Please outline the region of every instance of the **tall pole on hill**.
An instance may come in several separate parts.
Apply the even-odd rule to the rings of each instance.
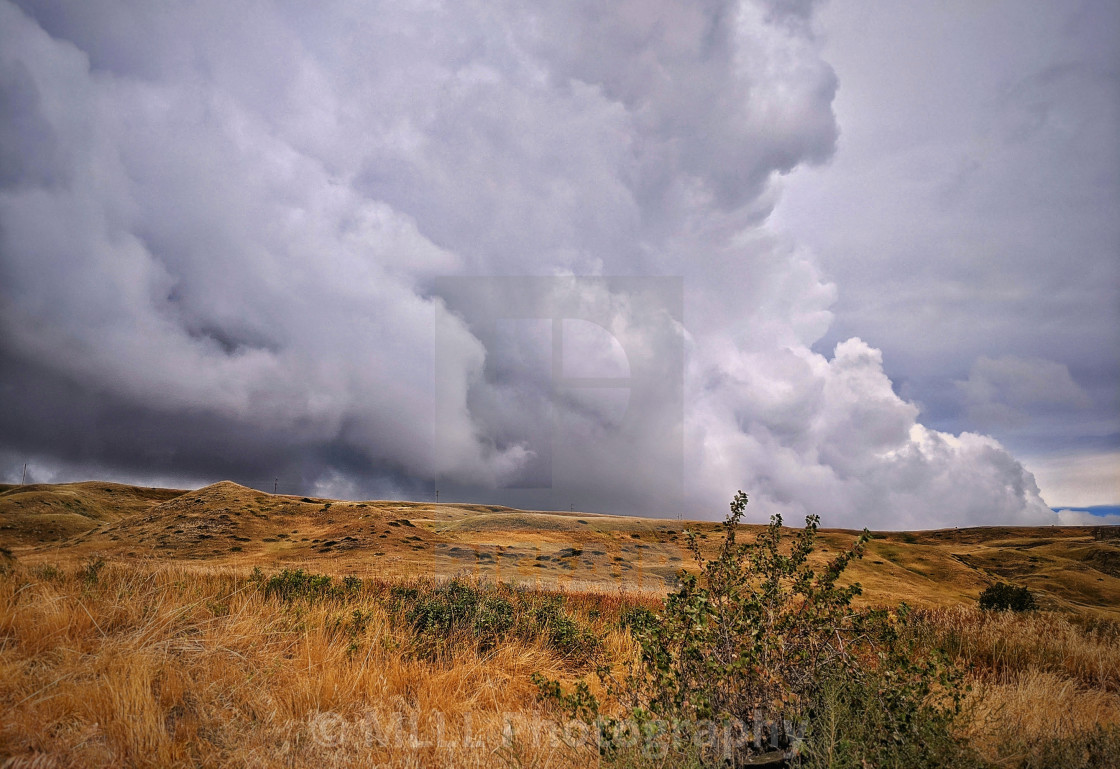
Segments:
[[[278,482],[278,478],[274,478],[274,487],[273,494],[275,495],[277,492]]]
[[[25,485],[26,483],[26,477],[27,463],[25,462],[23,466],[23,469],[21,481],[21,485]]]

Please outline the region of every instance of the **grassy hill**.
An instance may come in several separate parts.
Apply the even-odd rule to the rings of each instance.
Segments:
[[[145,511],[155,504],[167,501],[183,494],[182,490],[137,487],[108,482],[93,481],[79,483],[57,484],[0,485],[0,544],[7,547],[65,541],[99,527]]]
[[[94,555],[124,561],[171,560],[184,565],[277,568],[286,567],[358,577],[447,576],[466,574],[514,583],[662,592],[672,585],[679,570],[692,564],[683,532],[695,529],[703,546],[716,541],[720,524],[579,513],[524,511],[497,506],[380,501],[355,502],[264,493],[226,481],[193,491],[141,488],[101,482],[7,487],[0,491],[0,543],[21,561],[73,563]],[[1030,587],[1043,608],[1120,618],[1120,539],[1100,539],[1088,527],[985,527],[931,531],[875,533],[863,560],[850,567],[850,577],[864,585],[866,603],[947,606],[974,602],[981,591],[995,581],[1012,581]],[[820,561],[849,546],[857,532],[825,529],[820,533]]]
[[[565,715],[541,699],[535,675],[590,689],[611,715],[625,715],[625,705],[607,693],[600,671],[622,674],[639,654],[631,622],[637,609],[660,611],[679,570],[694,567],[683,531],[695,530],[702,549],[713,550],[723,537],[719,524],[575,513],[524,511],[495,506],[377,501],[356,502],[265,494],[227,481],[189,492],[91,483],[0,488],[0,766],[472,767],[699,766],[686,755],[665,763],[639,751],[602,756],[592,742],[570,739]],[[920,609],[885,613],[920,661],[935,648],[953,662],[968,687],[952,730],[929,735],[961,759],[921,766],[1112,768],[1120,743],[1120,549],[1105,529],[988,527],[937,531],[877,533],[845,576],[864,585],[863,603],[893,606],[903,599]],[[825,700],[810,743],[841,746],[845,732],[876,736],[900,751],[926,742],[882,726],[885,700]],[[975,599],[986,586],[1004,579],[1030,586],[1043,612],[980,612]],[[856,531],[823,530],[812,558],[820,564],[851,546]],[[867,763],[862,743],[812,766],[917,766],[907,759]],[[463,575],[483,578],[447,581],[432,578]]]

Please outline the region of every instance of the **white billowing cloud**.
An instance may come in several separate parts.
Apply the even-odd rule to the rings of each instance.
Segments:
[[[184,474],[299,475],[304,489],[342,494],[415,493],[438,474],[476,487],[497,487],[543,474],[548,419],[568,443],[564,471],[580,480],[580,506],[624,512],[720,514],[735,488],[751,491],[759,513],[821,514],[826,524],[925,527],[964,522],[1036,522],[1048,517],[1031,476],[990,437],[938,433],[918,424],[918,408],[895,394],[878,351],[856,338],[840,343],[830,359],[810,350],[829,328],[836,288],[821,277],[810,254],[770,232],[765,223],[776,198],[773,176],[830,157],[837,135],[831,107],[837,83],[812,34],[812,4],[642,1],[554,7],[331,3],[312,15],[277,4],[153,7],[107,1],[71,6],[0,3],[0,86],[6,111],[0,198],[0,316],[9,387],[22,405],[3,417],[14,450],[131,473],[180,465]],[[675,372],[656,369],[661,351],[685,345],[684,416],[605,393],[554,391],[541,354],[501,354],[494,339],[446,304],[435,278],[451,275],[680,275],[684,278],[685,323],[653,322],[647,307],[624,293],[589,291],[585,301],[608,310],[602,325],[627,352],[628,371],[645,370],[670,393]],[[34,429],[63,407],[88,419],[97,439],[77,452],[65,432]],[[614,346],[591,344],[581,362],[616,377]],[[684,450],[684,478],[653,470],[672,460]],[[437,325],[441,338],[437,377],[433,346]],[[637,417],[612,434],[622,411]],[[998,361],[983,381],[999,383]]]
[[[705,417],[694,425],[691,436],[698,446],[708,448],[706,464],[697,469],[712,488],[738,473],[745,478],[759,508],[785,513],[787,521],[815,512],[826,525],[856,524],[887,528],[934,528],[972,520],[1009,523],[1048,522],[1054,517],[1042,502],[1032,477],[994,439],[970,433],[954,436],[927,429],[916,422],[917,408],[896,396],[882,370],[881,354],[856,338],[838,345],[831,361],[804,348],[779,354],[746,356],[741,369],[707,394],[699,410]]]

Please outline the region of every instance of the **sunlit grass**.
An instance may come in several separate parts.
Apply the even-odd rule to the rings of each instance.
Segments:
[[[510,631],[485,644],[470,623],[453,624],[436,639],[410,620],[409,605],[393,603],[404,587],[427,601],[441,583],[430,580],[364,580],[359,586],[320,595],[270,595],[247,571],[154,564],[130,565],[89,563],[82,567],[16,566],[0,577],[0,756],[50,766],[309,766],[585,766],[596,759],[581,745],[566,745],[543,728],[554,715],[539,701],[530,677],[535,671],[564,681],[595,680],[589,656],[559,642],[535,607],[557,603],[578,627],[600,639],[594,660],[616,664],[634,657],[634,642],[619,623],[624,611],[638,603],[656,609],[657,596],[602,589],[548,591],[470,583],[479,595],[512,596]],[[1005,766],[1025,766],[1046,741],[1066,750],[1088,742],[1099,725],[1120,727],[1120,629],[1107,622],[1080,622],[1056,613],[994,614],[961,607],[916,612],[914,628],[929,644],[941,646],[969,672],[967,737],[988,759]]]

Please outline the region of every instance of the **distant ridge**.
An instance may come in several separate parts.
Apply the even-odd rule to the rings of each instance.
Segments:
[[[572,512],[523,511],[501,506],[384,500],[354,501],[272,494],[225,480],[192,491],[142,488],[102,482],[0,488],[0,553],[8,550],[17,562],[75,567],[91,558],[170,563],[184,568],[261,569],[299,568],[338,575],[397,577],[469,575],[514,583],[593,586],[597,589],[663,591],[674,584],[681,569],[695,566],[683,530],[695,531],[701,547],[710,550],[721,540],[721,523]],[[1030,587],[1044,608],[1093,612],[1120,622],[1120,539],[1110,536],[1116,528],[1090,524],[1079,526],[993,526],[906,532],[874,532],[863,559],[852,563],[848,573],[863,586],[863,601],[873,604],[898,602],[946,606],[973,602],[993,582],[1006,581]],[[853,542],[856,532],[825,528],[818,533],[820,565]],[[745,540],[763,527],[744,525]]]

